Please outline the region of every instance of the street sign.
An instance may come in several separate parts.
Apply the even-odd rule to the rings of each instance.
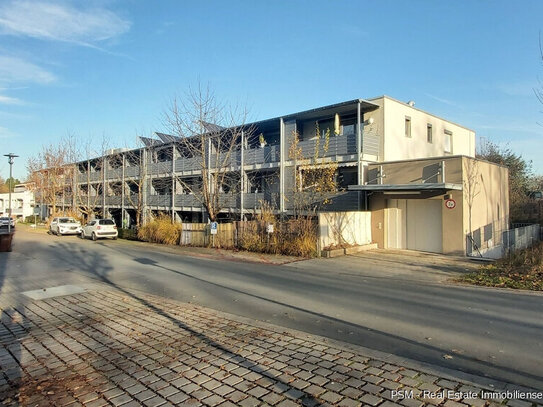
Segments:
[[[268,224],[267,227],[267,233],[270,234],[274,232],[274,225],[272,224]]]
[[[210,225],[210,232],[212,235],[217,234],[218,227],[218,223],[216,222],[211,222]]]
[[[456,205],[456,203],[454,199],[447,199],[445,202],[446,207],[449,209],[454,209]]]

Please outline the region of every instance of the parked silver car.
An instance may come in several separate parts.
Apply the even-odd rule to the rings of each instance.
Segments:
[[[11,227],[15,227],[15,222],[13,218],[10,219],[9,217],[0,217],[0,227],[5,227],[7,228],[10,224],[11,222]]]
[[[118,232],[117,227],[112,219],[95,219],[83,226],[80,233],[80,237],[84,239],[90,237],[94,242],[99,238],[111,238],[116,240],[118,236]]]
[[[54,217],[50,225],[49,229],[52,234],[60,235],[73,234],[80,234],[81,226],[80,222],[75,219],[71,217]]]

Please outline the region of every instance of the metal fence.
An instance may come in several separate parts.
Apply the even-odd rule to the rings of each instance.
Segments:
[[[513,224],[511,228],[507,228],[507,224],[503,220],[495,221],[475,230],[466,236],[466,256],[498,259],[516,251],[528,248],[541,239],[541,227],[537,224]]]

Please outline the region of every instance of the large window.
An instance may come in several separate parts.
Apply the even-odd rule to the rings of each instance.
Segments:
[[[405,118],[405,136],[409,138],[411,138],[411,117],[407,116]]]

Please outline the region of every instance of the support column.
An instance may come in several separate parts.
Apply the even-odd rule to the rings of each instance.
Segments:
[[[357,184],[362,186],[363,182],[363,178],[362,155],[362,134],[363,126],[361,109],[361,105],[360,100],[357,105],[357,136],[356,140],[357,156]]]
[[[174,145],[172,145],[172,170],[171,168],[172,173],[171,182],[172,182],[171,189],[171,210],[172,222],[174,223],[176,222],[175,213],[175,204],[176,186],[175,167],[175,163],[177,156],[177,150],[174,143]]]
[[[141,202],[142,218],[144,224],[148,222],[147,193],[148,195],[148,175],[147,171],[148,161],[147,147],[142,149],[140,164],[140,178],[141,189],[139,192],[139,202]]]
[[[240,220],[244,221],[244,202],[245,182],[244,159],[245,136],[244,130],[243,132],[242,130],[241,137],[240,160]]]
[[[122,171],[121,180],[122,184],[121,193],[121,228],[125,228],[126,223],[125,204],[125,192],[126,188],[125,177],[125,173],[126,157],[124,153],[122,155]]]
[[[280,175],[279,192],[279,196],[280,212],[282,215],[285,211],[285,144],[286,144],[284,128],[284,121],[282,117],[280,120]]]
[[[107,160],[107,156],[103,155],[105,156],[102,156],[102,217],[106,219],[106,186]]]

